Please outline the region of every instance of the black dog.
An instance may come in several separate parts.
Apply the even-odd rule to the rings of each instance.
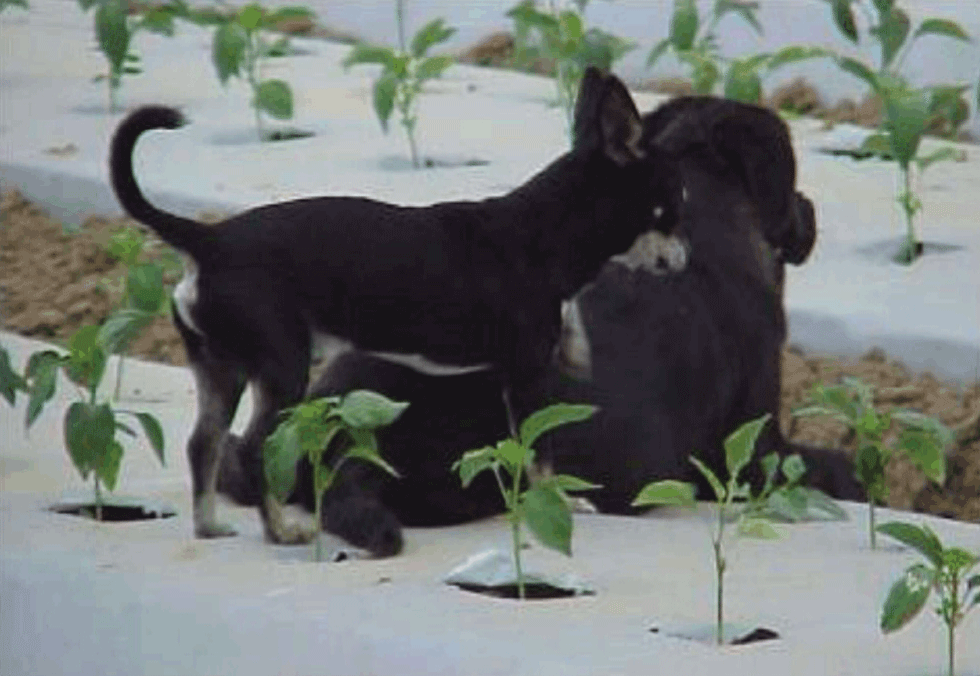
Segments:
[[[246,383],[253,386],[255,410],[238,448],[251,493],[265,497],[261,450],[282,409],[299,401],[306,391],[313,340],[324,336],[394,360],[408,359],[442,368],[489,369],[498,392],[516,392],[515,409],[523,414],[532,406],[525,397],[545,371],[560,335],[560,306],[596,276],[609,257],[627,250],[639,235],[655,227],[667,233],[674,227],[680,192],[673,165],[642,138],[640,118],[626,88],[614,77],[590,68],[584,78],[576,108],[574,148],[513,192],[499,198],[408,208],[357,198],[331,197],[300,200],[258,207],[211,227],[157,209],[146,201],[133,176],[132,155],[138,137],[147,130],[179,128],[184,122],[178,111],[160,106],[139,109],[120,124],[111,146],[111,176],[116,195],[127,212],[187,256],[187,274],[174,293],[174,316],[198,385],[198,418],[188,445],[193,487],[195,532],[200,538],[234,534],[215,519],[214,491],[223,441]],[[285,523],[274,499],[258,500],[267,538],[277,542],[307,541],[316,531]]]
[[[690,239],[690,262],[682,274],[660,274],[658,256],[650,256],[643,239],[624,257],[611,263],[566,309],[558,364],[551,369],[548,390],[551,400],[596,403],[602,408],[591,421],[558,429],[545,438],[554,471],[572,473],[604,485],[587,496],[603,511],[630,514],[632,498],[646,482],[670,477],[700,482],[702,498],[711,495],[687,458],[696,453],[718,473],[724,470],[722,440],[739,425],[768,411],[778,419],[780,388],[780,352],[786,336],[782,294],[784,263],[804,263],[815,242],[816,226],[812,203],[795,190],[795,162],[787,127],[768,110],[722,100],[701,97],[676,99],[644,117],[644,138],[661,138],[678,157],[687,197],[677,232]],[[373,468],[348,466],[338,489],[326,502],[324,527],[379,555],[396,553],[401,543],[399,521],[407,525],[449,524],[498,512],[504,507],[490,475],[464,491],[449,468],[463,451],[496,442],[508,433],[507,419],[493,382],[483,372],[456,377],[429,377],[356,351],[337,358],[312,389],[315,397],[366,387],[412,403],[402,419],[381,433],[381,451],[403,474],[392,481]],[[774,422],[762,434],[757,452],[801,453],[809,468],[806,481],[841,499],[862,499],[850,465],[838,452],[789,444]],[[229,453],[218,488],[239,501],[248,500],[234,453]],[[312,506],[312,492],[307,479],[301,481],[293,500]]]

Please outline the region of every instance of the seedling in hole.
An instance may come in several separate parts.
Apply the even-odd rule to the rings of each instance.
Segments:
[[[85,12],[95,6],[94,26],[99,48],[108,62],[109,70],[107,74],[97,76],[94,81],[107,80],[110,112],[118,111],[118,92],[124,75],[134,75],[142,72],[139,56],[129,48],[138,31],[147,31],[170,37],[174,34],[174,19],[188,14],[188,8],[184,0],[173,0],[169,3],[155,6],[139,14],[129,14],[130,4],[125,0],[78,0],[81,9]]]
[[[262,128],[262,113],[280,120],[292,119],[294,111],[294,99],[292,90],[288,83],[281,79],[263,79],[261,73],[265,58],[282,56],[289,53],[288,37],[283,36],[274,42],[268,42],[264,37],[264,33],[275,29],[281,22],[298,19],[311,19],[314,15],[313,10],[300,6],[289,6],[271,10],[252,3],[231,14],[225,14],[206,9],[193,12],[190,19],[202,25],[217,24],[212,43],[212,60],[221,84],[226,85],[232,76],[243,78],[252,90],[252,104],[259,141],[268,139]]]
[[[64,421],[65,444],[72,462],[84,481],[92,474],[94,485],[95,518],[101,522],[103,509],[102,484],[111,491],[115,489],[124,449],[115,436],[120,431],[135,438],[137,432],[119,419],[120,414],[135,417],[161,464],[165,464],[163,430],[158,420],[149,413],[114,408],[108,403],[98,403],[97,392],[104,373],[107,359],[105,351],[98,341],[99,328],[91,325],[80,328],[70,339],[68,355],[49,350],[35,352],[29,357],[23,378],[12,370],[7,352],[0,347],[0,392],[13,406],[17,391],[26,392],[28,399],[25,427],[29,429],[56,392],[58,371],[62,371],[80,390],[80,400],[71,404],[66,411]]]
[[[918,551],[929,562],[913,564],[892,586],[883,607],[880,625],[884,634],[899,630],[917,616],[934,590],[940,600],[935,610],[947,627],[948,676],[955,676],[955,631],[969,610],[980,604],[980,573],[968,578],[968,573],[980,563],[980,556],[957,547],[945,548],[936,534],[926,525],[918,526],[902,522],[889,522],[878,527],[879,531]]]
[[[760,462],[765,477],[764,484],[758,495],[748,495],[746,507],[747,514],[760,516],[772,520],[780,520],[793,523],[815,518],[821,518],[833,520],[846,520],[848,516],[846,511],[821,490],[799,484],[808,469],[800,454],[792,454],[781,459],[775,451],[762,458]],[[779,482],[780,473],[784,481]]]
[[[344,395],[319,398],[286,410],[288,416],[266,440],[264,447],[264,469],[270,493],[281,503],[285,503],[294,488],[296,480],[296,464],[305,454],[313,468],[315,511],[314,516],[318,530],[322,523],[322,502],[324,494],[333,484],[342,465],[349,460],[354,459],[372,463],[396,478],[398,472],[380,456],[375,431],[393,423],[407,407],[408,403],[394,402],[375,392],[357,390]],[[322,539],[317,536],[314,540],[314,555],[317,562],[322,560]]]
[[[585,29],[584,13],[589,0],[575,0],[571,6],[561,9],[554,6],[548,12],[537,9],[533,0],[523,0],[506,13],[515,22],[515,59],[519,67],[542,59],[553,63],[558,105],[563,109],[566,119],[566,128],[571,138],[576,99],[585,70],[590,65],[609,71],[616,61],[635,47],[633,43],[594,27]]]
[[[399,37],[399,49],[359,43],[355,45],[343,62],[344,69],[359,64],[379,64],[383,68],[373,87],[373,105],[383,131],[387,133],[389,120],[393,111],[397,108],[400,122],[408,139],[413,167],[417,169],[421,167],[415,137],[415,129],[418,119],[417,101],[426,81],[440,77],[453,61],[452,57],[444,55],[427,56],[428,52],[432,47],[445,41],[455,33],[455,28],[445,26],[442,18],[435,19],[424,25],[412,38],[410,47],[406,47],[403,0],[397,0],[396,5],[396,15]]]
[[[857,452],[855,459],[856,477],[865,488],[869,507],[869,536],[872,549],[876,547],[875,506],[888,497],[885,468],[896,450],[901,451],[934,483],[941,485],[945,482],[946,468],[945,450],[953,441],[953,434],[949,428],[935,418],[907,409],[878,410],[874,406],[872,389],[856,378],[844,377],[841,385],[829,386],[818,384],[811,395],[812,404],[792,411],[795,416],[827,415],[846,426],[856,434]],[[897,442],[893,449],[885,443],[885,437],[894,423],[900,427]]]
[[[729,15],[738,15],[761,36],[764,30],[755,15],[760,3],[741,0],[716,0],[708,21],[702,24],[695,0],[675,0],[668,37],[656,44],[649,53],[646,64],[648,68],[653,67],[666,52],[671,51],[681,63],[690,68],[693,89],[699,94],[712,94],[720,80],[724,79],[723,91],[726,98],[758,105],[762,96],[762,79],[783,66],[814,58],[830,56],[829,51],[817,46],[790,45],[772,53],[762,53],[730,60],[720,53],[716,28],[723,18]]]
[[[565,491],[589,490],[599,486],[573,476],[561,474],[543,477],[522,492],[522,484],[535,459],[535,451],[532,446],[542,434],[559,426],[588,419],[594,414],[596,407],[589,405],[576,405],[560,403],[546,407],[528,416],[521,425],[517,438],[508,438],[492,446],[466,452],[453,466],[453,471],[458,472],[464,487],[468,486],[477,475],[486,470],[492,470],[504,501],[511,530],[513,554],[519,599],[525,599],[525,583],[521,561],[521,523],[525,524],[541,545],[571,556],[573,521]]]
[[[751,459],[758,438],[770,417],[770,413],[744,424],[728,436],[724,442],[726,467],[729,475],[727,483],[723,483],[714,472],[693,455],[689,460],[707,480],[715,495],[715,522],[711,531],[716,577],[716,619],[715,638],[718,645],[723,643],[724,576],[727,565],[724,552],[724,538],[727,526],[736,524],[738,533],[746,536],[770,539],[778,537],[776,530],[766,520],[768,512],[752,508],[752,502],[735,503],[736,499],[743,500],[751,498],[751,490],[748,484],[739,484],[739,475]],[[662,480],[645,485],[633,501],[633,506],[667,505],[690,507],[696,506],[696,490],[693,484],[676,480]]]
[[[870,38],[879,43],[882,53],[877,69],[855,58],[837,55],[835,59],[840,69],[863,80],[883,100],[885,116],[879,133],[868,138],[860,152],[873,154],[897,162],[901,183],[896,199],[902,209],[906,223],[906,239],[894,258],[897,263],[909,265],[920,255],[921,243],[915,238],[914,217],[923,206],[911,188],[911,168],[914,161],[920,172],[936,161],[957,158],[962,154],[952,148],[942,148],[921,157],[917,153],[922,136],[932,129],[952,138],[969,116],[969,106],[963,96],[971,86],[964,84],[942,84],[914,89],[899,71],[917,39],[930,35],[971,42],[971,38],[957,22],[936,18],[925,18],[913,31],[909,15],[892,1],[872,0],[828,0],[835,24],[842,36],[854,44],[860,43],[853,10],[854,5],[862,10],[868,19]]]
[[[100,329],[99,340],[108,354],[119,354],[114,392],[114,399],[119,400],[124,360],[123,353],[127,347],[158,315],[167,313],[163,265],[157,262],[139,262],[148,238],[141,229],[124,226],[112,235],[106,247],[107,252],[127,267],[123,290],[122,306],[106,319]],[[176,264],[171,260],[170,265]]]

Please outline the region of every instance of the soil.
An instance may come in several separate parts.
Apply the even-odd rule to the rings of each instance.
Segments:
[[[877,405],[913,408],[938,418],[955,429],[957,440],[949,451],[946,486],[937,488],[902,456],[895,457],[888,469],[889,505],[980,524],[980,382],[962,384],[943,382],[929,373],[914,373],[877,349],[859,358],[808,355],[790,345],[784,352],[781,423],[790,439],[854,452],[854,440],[844,426],[829,420],[792,418],[789,411],[806,402],[816,383],[836,383],[844,375],[856,376],[875,388]],[[137,225],[130,219],[89,218],[76,232],[67,232],[62,225],[13,190],[0,195],[0,327],[11,332],[63,344],[82,325],[102,322],[119,301],[125,267],[106,252],[105,244],[118,228]],[[177,365],[186,363],[181,342],[169,319],[161,316],[130,346],[131,355]],[[166,263],[165,282],[175,284],[181,272],[172,265],[173,253],[152,237],[144,251],[145,258]]]

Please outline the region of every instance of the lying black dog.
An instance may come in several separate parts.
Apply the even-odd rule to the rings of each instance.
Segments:
[[[615,77],[590,68],[583,79],[575,111],[573,149],[508,195],[479,202],[442,203],[426,207],[402,207],[360,198],[328,197],[283,202],[253,209],[211,227],[157,209],[145,199],[133,175],[132,156],[138,137],[148,130],[177,128],[184,123],[179,111],[161,106],[138,109],[120,124],[111,146],[111,183],[124,209],[185,255],[188,269],[174,293],[174,315],[197,385],[198,417],[187,447],[192,477],[195,534],[200,537],[231,536],[235,531],[216,520],[214,491],[224,440],[246,383],[253,386],[254,412],[238,448],[250,492],[259,505],[267,538],[277,542],[303,542],[316,534],[313,525],[286,524],[276,501],[266,496],[261,450],[282,409],[297,403],[306,392],[313,340],[346,343],[387,359],[406,360],[439,369],[486,370],[521,416],[535,405],[527,398],[547,370],[560,335],[560,305],[593,280],[609,257],[629,249],[639,235],[653,229],[672,231],[681,194],[674,165],[642,137],[640,117],[625,86]]]
[[[766,412],[779,415],[781,349],[786,337],[783,297],[784,263],[804,263],[816,239],[813,204],[795,189],[795,162],[787,128],[779,118],[765,109],[712,98],[681,98],[644,117],[644,138],[666,138],[679,160],[687,197],[678,231],[690,240],[690,262],[681,274],[660,274],[659,255],[650,256],[644,239],[627,255],[607,264],[598,278],[565,308],[561,350],[547,387],[551,401],[593,402],[602,408],[591,421],[560,428],[541,440],[554,471],[574,474],[604,485],[587,496],[604,512],[630,513],[633,496],[649,481],[671,477],[699,482],[703,499],[711,494],[687,459],[694,452],[718,473],[724,470],[722,439],[739,425]],[[335,360],[313,388],[316,396],[366,387],[412,403],[402,419],[381,434],[381,452],[403,473],[401,480],[389,480],[371,467],[349,468],[336,493],[328,497],[324,527],[379,555],[396,553],[402,544],[399,525],[448,524],[498,512],[503,506],[491,476],[463,491],[449,468],[463,451],[492,443],[508,434],[506,417],[492,380],[480,372],[459,377],[429,377],[356,351]],[[808,482],[839,498],[861,499],[850,464],[837,452],[788,444],[776,424],[769,424],[759,441],[758,452],[801,453],[809,467]],[[234,454],[229,452],[218,489],[239,500],[247,500]],[[293,498],[311,507],[313,494],[306,478]]]

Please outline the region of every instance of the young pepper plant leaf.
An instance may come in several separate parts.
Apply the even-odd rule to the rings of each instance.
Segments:
[[[674,8],[670,25],[670,39],[675,51],[687,51],[692,48],[699,25],[699,18],[696,4],[694,0],[675,0]]]
[[[110,439],[101,455],[96,458],[96,463],[94,469],[97,475],[108,489],[111,491],[115,490],[121,465],[124,449],[116,439]]]
[[[102,467],[102,458],[110,452],[109,446],[114,440],[115,425],[113,413],[108,404],[95,405],[85,402],[74,402],[67,409],[64,422],[65,444],[73,463],[83,479],[87,479],[89,472]]]
[[[265,440],[263,448],[264,469],[269,491],[280,503],[285,503],[295,486],[296,478],[296,466],[303,453],[296,425],[282,424]]]
[[[916,550],[937,568],[941,567],[943,562],[943,549],[942,544],[937,535],[927,525],[919,526],[903,522],[888,522],[878,526],[876,530]]]
[[[724,442],[726,458],[726,466],[730,475],[733,479],[738,476],[750,460],[755,448],[758,439],[764,427],[769,421],[772,415],[768,413],[741,426],[729,435]]]
[[[931,18],[923,21],[916,30],[912,39],[914,40],[925,35],[933,35],[944,36],[966,42],[971,42],[972,40],[970,36],[958,23],[948,20],[936,18]]]
[[[452,470],[459,474],[463,488],[467,488],[476,476],[485,470],[493,467],[495,462],[495,449],[490,446],[465,452],[461,458],[453,464]]]
[[[396,421],[409,405],[407,402],[395,402],[376,392],[364,390],[355,390],[344,396],[336,410],[337,415],[349,426],[353,428],[372,430],[387,426]]]
[[[530,531],[542,545],[571,557],[572,516],[569,507],[559,490],[553,486],[535,484],[523,494],[521,514]]]
[[[28,383],[28,404],[26,414],[25,427],[29,429],[40,414],[45,404],[52,399],[55,393],[58,369],[66,362],[66,358],[53,351],[47,350],[34,353],[29,357],[25,372],[26,379]]]
[[[284,80],[276,79],[261,81],[255,89],[255,106],[276,119],[290,119],[293,115],[293,96],[291,88]]]
[[[132,413],[140,423],[146,437],[158,458],[162,466],[166,466],[164,451],[164,434],[163,429],[159,421],[153,415],[143,412]]]
[[[558,403],[541,409],[533,413],[525,419],[521,425],[519,433],[521,443],[528,447],[532,447],[539,437],[548,431],[562,425],[587,420],[595,413],[597,407],[591,405]]]
[[[444,19],[437,18],[424,25],[413,37],[411,42],[410,49],[412,56],[419,58],[425,56],[429,49],[433,46],[447,40],[456,32],[455,28],[445,26]]]
[[[695,488],[691,483],[674,480],[661,480],[663,481],[652,482],[643,487],[633,500],[630,506],[639,507],[654,505],[660,505],[690,507],[696,505]]]
[[[892,586],[884,604],[880,624],[882,632],[890,633],[900,629],[913,619],[922,610],[934,584],[936,572],[924,564],[915,564],[906,570],[905,574],[897,581]]]
[[[239,76],[249,42],[249,38],[244,28],[237,23],[229,21],[218,26],[215,32],[212,44],[212,59],[221,84],[225,85],[231,76]]]
[[[10,354],[0,345],[0,396],[7,400],[10,405],[14,407],[16,400],[16,393],[19,391],[28,391],[27,382],[14,370],[10,360]]]

